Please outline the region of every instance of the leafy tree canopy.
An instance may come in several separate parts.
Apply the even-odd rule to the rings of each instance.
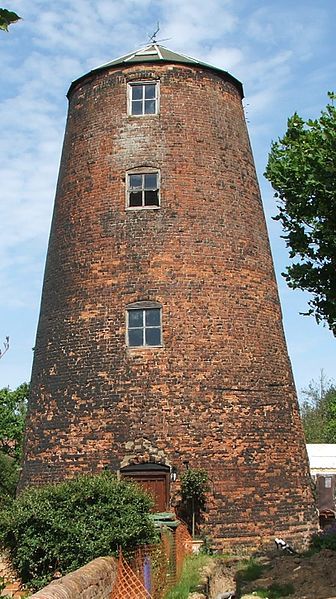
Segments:
[[[309,303],[309,310],[305,315],[314,315],[317,321],[325,321],[336,336],[336,108],[333,103],[336,95],[328,93],[330,100],[319,119],[304,121],[296,112],[288,121],[287,131],[283,138],[272,144],[265,175],[276,191],[275,196],[278,200],[278,214],[274,219],[281,221],[290,257],[295,260],[283,274],[289,286],[311,292],[313,296]]]
[[[0,8],[0,30],[8,31],[8,28],[11,24],[16,22],[21,19],[15,12],[2,8]]]
[[[8,388],[0,389],[0,451],[14,458],[17,463],[21,458],[24,428],[27,405],[27,401],[29,390],[29,384],[23,383],[16,389],[12,391]]]
[[[319,382],[311,381],[307,389],[302,391],[304,399],[300,407],[304,430],[307,443],[336,443],[336,384],[329,380],[327,381],[322,371]]]

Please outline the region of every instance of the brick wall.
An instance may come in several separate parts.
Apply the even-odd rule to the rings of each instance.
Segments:
[[[111,594],[116,575],[117,565],[115,559],[111,557],[97,558],[85,566],[53,582],[43,589],[31,596],[31,599],[109,599]]]
[[[239,91],[232,80],[210,70],[178,64],[146,65],[107,69],[80,82],[72,90],[48,253],[33,369],[24,466],[20,486],[43,483],[84,472],[98,472],[105,468],[117,470],[127,455],[129,443],[141,448],[147,443],[165,455],[167,462],[181,471],[185,460],[193,467],[207,467],[212,483],[206,518],[207,533],[223,542],[234,539],[249,542],[276,535],[305,536],[316,521],[305,447],[289,359],[284,338],[281,313],[263,211]],[[153,349],[129,349],[125,343],[125,306],[140,300],[158,301],[162,306],[163,347]],[[125,171],[138,167],[154,167],[161,172],[161,209],[125,211]],[[160,79],[161,106],[159,115],[136,118],[127,115],[126,81]],[[140,451],[135,460],[146,460]]]

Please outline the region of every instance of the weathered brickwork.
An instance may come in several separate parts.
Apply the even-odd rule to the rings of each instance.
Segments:
[[[282,319],[263,211],[238,87],[233,80],[208,69],[180,64],[140,64],[107,69],[83,80],[72,88],[47,261],[32,378],[25,458],[21,486],[61,479],[82,472],[97,472],[107,467],[118,471],[138,438],[166,463],[182,471],[185,459],[194,467],[207,467],[212,481],[206,527],[210,535],[224,543],[232,538],[247,542],[282,535],[292,538],[305,535],[316,523],[305,447],[282,325]],[[154,300],[162,305],[163,347],[131,350],[125,344],[125,305],[142,300]],[[125,210],[126,171],[138,167],[152,167],[161,171],[161,209]],[[127,81],[160,80],[160,114],[136,118],[127,115]]]

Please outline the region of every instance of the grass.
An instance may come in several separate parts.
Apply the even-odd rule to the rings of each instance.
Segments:
[[[256,594],[256,597],[259,597],[263,599],[281,599],[290,595],[294,593],[294,586],[290,583],[281,584],[273,583],[267,588],[256,588],[253,594]]]
[[[259,578],[262,574],[265,567],[254,559],[250,558],[249,560],[244,561],[242,567],[238,570],[237,575],[237,580],[241,583],[253,581]]]
[[[188,599],[189,593],[196,591],[201,579],[201,570],[209,562],[209,556],[200,554],[198,555],[193,555],[186,558],[181,578],[178,584],[169,591],[165,598],[166,599]]]

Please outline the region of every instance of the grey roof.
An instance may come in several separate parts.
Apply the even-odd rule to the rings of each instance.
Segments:
[[[167,48],[156,43],[152,43],[141,48],[102,65],[85,74],[73,82],[69,88],[68,95],[76,84],[89,76],[106,69],[118,66],[140,63],[161,63],[176,63],[189,64],[212,70],[231,79],[238,86],[243,96],[243,91],[242,84],[235,78],[227,72],[219,68],[185,55],[173,52]]]

